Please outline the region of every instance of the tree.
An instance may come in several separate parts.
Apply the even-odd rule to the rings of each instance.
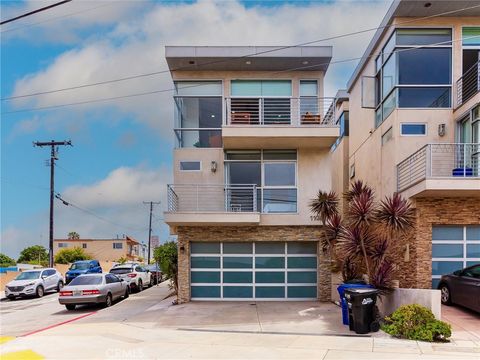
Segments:
[[[73,231],[68,233],[68,239],[72,240],[76,240],[80,239],[80,235],[77,232]]]
[[[409,202],[403,198],[397,193],[379,202],[375,201],[374,191],[361,181],[356,181],[352,185],[350,190],[344,194],[347,208],[343,219],[336,208],[338,199],[334,193],[327,193],[320,191],[317,197],[311,201],[310,208],[318,217],[324,221],[325,228],[320,240],[323,251],[331,256],[340,266],[344,281],[354,279],[365,273],[369,283],[381,290],[387,291],[391,289],[395,266],[395,259],[399,256],[405,236],[414,226],[414,210]]]
[[[55,263],[60,264],[65,264],[72,263],[76,261],[84,260],[88,260],[92,258],[91,256],[86,253],[83,249],[78,247],[73,247],[75,248],[68,248],[60,250],[55,256]]]
[[[16,265],[16,264],[15,260],[2,253],[0,253],[0,267],[7,267],[11,266]]]
[[[177,242],[171,241],[154,248],[154,257],[156,261],[159,265],[163,273],[170,281],[170,288],[175,290],[176,293],[178,289],[178,255]]]
[[[23,263],[42,264],[48,261],[48,253],[45,247],[39,245],[35,245],[26,248],[21,251],[20,256],[17,261],[19,263]]]
[[[120,257],[117,261],[118,264],[125,264],[127,262],[127,258],[122,256],[123,257]]]

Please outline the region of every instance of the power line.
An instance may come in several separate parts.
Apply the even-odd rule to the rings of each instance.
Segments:
[[[175,88],[171,88],[167,89],[156,90],[140,93],[129,94],[106,98],[88,100],[77,102],[39,107],[2,112],[1,115],[35,111],[48,110],[72,106],[112,101],[121,99],[137,97],[167,92],[175,91]],[[321,63],[286,69],[274,72],[266,72],[263,74],[271,75],[285,72],[305,69],[325,65],[332,65],[375,57],[379,54],[373,54],[366,56],[343,59],[330,62]],[[444,41],[436,43],[413,46],[410,48],[404,48],[387,53],[389,56],[390,54],[416,50],[419,49],[431,46],[443,45],[474,38],[479,38],[480,35],[473,36],[460,39]],[[203,86],[201,83],[196,85],[187,86],[183,88],[189,88]]]
[[[216,60],[198,64],[187,65],[171,69],[164,70],[135,75],[114,79],[74,86],[20,95],[3,98],[0,99],[2,101],[54,93],[71,90],[119,82],[166,73],[189,69],[193,67],[199,67],[241,59],[278,51],[291,48],[309,45],[320,42],[328,41],[365,33],[377,30],[384,29],[394,26],[401,26],[415,22],[468,10],[480,7],[480,5],[474,5],[474,6],[458,9],[414,19],[409,20],[394,24],[386,25],[333,36],[301,43],[294,45],[285,46],[232,58]]]
[[[55,20],[72,16],[90,11],[109,6],[115,3],[114,1],[101,5],[71,13],[49,18],[35,23],[23,25],[24,26],[20,26],[13,28],[7,29],[0,31],[1,34],[5,33],[20,30],[26,28],[33,27]]]
[[[34,14],[45,11],[47,10],[58,6],[73,1],[71,0],[64,0],[47,6],[46,6],[29,12],[15,17],[10,19],[6,20],[0,22],[0,25],[5,25],[3,24],[9,23],[22,18],[27,17]]]

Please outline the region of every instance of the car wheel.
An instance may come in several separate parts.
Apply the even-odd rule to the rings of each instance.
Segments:
[[[443,284],[440,286],[441,296],[441,303],[445,305],[450,305],[452,304],[451,299],[451,295],[449,287],[445,284]]]
[[[8,298],[10,300],[14,300],[15,298],[15,296],[13,295],[9,295]]]
[[[70,311],[75,310],[76,306],[75,304],[66,304],[65,307],[66,305],[66,309]]]
[[[137,287],[137,291],[140,292],[143,290],[143,284],[142,280],[139,280],[138,283]]]
[[[110,307],[112,304],[112,295],[109,293],[106,298],[104,305],[106,307]]]
[[[43,286],[39,285],[36,289],[36,297],[40,298],[44,296],[44,290]]]
[[[63,281],[59,281],[57,285],[57,292],[60,292],[64,285]]]

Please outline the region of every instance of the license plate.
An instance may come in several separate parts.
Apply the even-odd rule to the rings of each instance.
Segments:
[[[73,296],[81,296],[82,292],[79,290],[75,290],[77,291],[73,291]]]

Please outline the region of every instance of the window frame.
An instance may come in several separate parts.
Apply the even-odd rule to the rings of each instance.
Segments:
[[[119,250],[123,249],[123,243],[121,242],[113,242],[112,245],[113,245],[113,249],[115,250]]]
[[[428,134],[428,124],[425,122],[402,122],[399,124],[399,128],[400,136],[405,137],[420,137],[427,136]],[[403,125],[423,125],[425,130],[423,134],[407,134],[403,133]]]
[[[200,160],[179,160],[179,171],[184,172],[201,172],[202,170],[202,161]],[[182,163],[186,163],[184,162],[195,163],[199,163],[199,169],[191,170],[186,170],[182,169]]]

